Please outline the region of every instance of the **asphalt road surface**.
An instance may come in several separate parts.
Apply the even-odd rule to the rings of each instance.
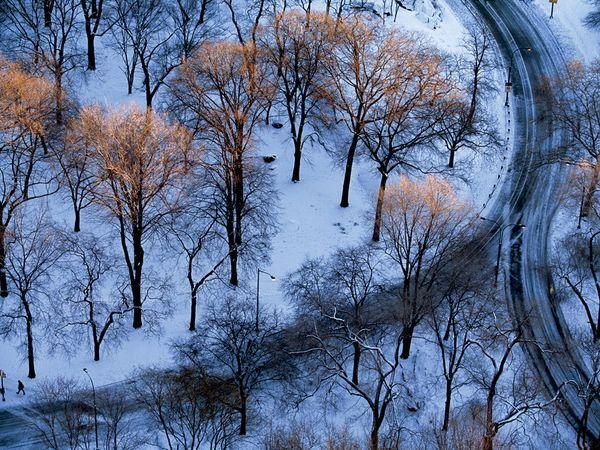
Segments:
[[[509,257],[507,298],[515,320],[525,324],[527,339],[537,344],[527,344],[527,353],[549,392],[553,394],[563,384],[564,411],[569,421],[577,430],[580,426],[583,406],[574,385],[567,382],[575,380],[580,383],[588,381],[587,369],[579,352],[570,336],[564,317],[551,288],[553,284],[548,265],[548,241],[550,225],[558,205],[557,194],[564,177],[564,169],[558,165],[539,165],[546,155],[561,147],[562,135],[552,131],[550,121],[551,106],[540,89],[544,78],[559,74],[566,60],[559,41],[549,28],[547,19],[540,16],[539,11],[522,0],[470,0],[490,26],[508,61],[514,52],[513,75],[515,102],[513,110],[518,128],[515,135],[512,176],[508,178],[497,201],[496,219],[505,224],[524,223],[526,230],[514,228],[505,236]],[[588,424],[589,434],[597,440],[600,435],[600,403],[594,402]],[[531,52],[517,50],[532,47]]]

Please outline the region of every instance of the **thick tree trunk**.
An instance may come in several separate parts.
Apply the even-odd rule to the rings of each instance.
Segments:
[[[449,427],[450,412],[451,408],[452,384],[450,380],[446,380],[445,404],[444,407],[444,416],[443,420],[442,431],[447,431]]]
[[[135,65],[132,65],[131,69],[128,69],[127,74],[127,81],[128,95],[131,95],[133,91],[134,82],[135,78]]]
[[[95,43],[95,34],[88,29],[88,24],[86,23],[87,47],[87,62],[88,60],[87,66],[88,70],[92,70],[92,71],[96,70],[96,66]]]
[[[99,361],[100,359],[100,342],[94,342],[94,361]]]
[[[410,350],[414,331],[412,327],[408,328],[407,328],[404,334],[402,341],[402,346],[401,359],[407,359],[410,355]]]
[[[137,329],[142,327],[142,294],[141,290],[143,261],[144,257],[144,252],[141,241],[141,232],[133,232],[133,239],[134,261],[134,277],[131,288],[132,294],[132,303],[134,308],[133,313],[133,328]]]
[[[455,148],[451,148],[450,151],[450,153],[448,165],[449,168],[453,168],[455,163],[455,158],[456,150]]]
[[[296,182],[300,181],[300,169],[302,153],[301,148],[301,141],[295,139],[294,146],[294,161],[292,177],[292,182]]]
[[[345,208],[349,206],[349,192],[354,158],[360,135],[358,131],[356,131],[353,136],[348,152],[346,162],[343,185],[340,206]]]
[[[370,434],[370,450],[378,450],[379,448],[379,443],[378,445],[379,439],[379,428],[377,425],[373,425]]]
[[[482,450],[493,450],[493,440],[496,433],[493,421],[493,403],[495,388],[493,385],[488,393],[488,396],[486,404],[486,431],[483,440]]]
[[[74,217],[75,215],[73,231],[76,232],[76,233],[81,231],[80,224],[80,210],[77,208],[75,208],[74,211]]]
[[[195,331],[196,329],[196,320],[197,298],[197,294],[196,292],[192,292],[191,297],[191,303],[190,318],[189,331]]]
[[[382,216],[382,212],[383,204],[385,196],[386,185],[388,177],[386,173],[382,172],[381,177],[380,184],[378,192],[373,233],[372,238],[373,241],[378,242],[380,239],[381,226]]]
[[[356,342],[353,343],[354,353],[353,361],[352,382],[356,385],[358,385],[359,381],[360,358],[361,356],[361,349],[360,345]]]
[[[54,1],[52,0],[43,0],[44,18],[44,25],[47,29],[51,26],[51,18]]]
[[[241,401],[240,408],[240,429],[239,434],[244,437],[247,433],[247,400],[246,396],[242,393],[240,400]]]
[[[32,317],[28,301],[22,293],[21,295],[21,302],[25,310],[26,326],[27,347],[28,365],[28,378],[32,379],[36,377],[34,358],[33,336],[32,325],[33,317]]]
[[[60,72],[60,67],[57,74],[55,78],[55,92],[56,110],[55,114],[56,118],[56,124],[61,125],[63,121],[63,103],[62,80],[62,75]]]

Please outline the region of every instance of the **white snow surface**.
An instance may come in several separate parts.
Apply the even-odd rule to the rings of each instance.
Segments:
[[[279,130],[263,126],[257,148],[257,156],[276,154],[277,160],[270,165],[279,195],[278,220],[281,228],[272,240],[271,263],[262,268],[280,279],[295,269],[308,257],[325,256],[338,248],[369,241],[373,208],[378,179],[367,161],[356,161],[351,189],[349,208],[339,208],[343,172],[317,144],[304,150],[301,183],[290,182],[293,158],[293,148],[285,127]],[[59,375],[80,378],[83,385],[88,382],[82,370],[86,366],[98,386],[124,380],[138,367],[153,365],[170,366],[169,342],[187,335],[189,299],[183,270],[175,264],[166,264],[163,269],[171,273],[176,290],[173,294],[176,307],[173,314],[165,323],[161,335],[148,334],[143,331],[132,332],[120,347],[103,353],[99,362],[92,362],[91,346],[87,343],[68,355],[60,351],[50,353],[44,342],[37,342],[36,355],[37,380],[33,381],[26,379],[27,365],[17,348],[21,341],[3,342],[0,354],[0,368],[6,372],[7,402],[0,405],[5,407],[28,401],[30,397],[15,397],[17,379],[23,380],[28,390],[41,380]],[[414,12],[400,9],[397,23],[406,29],[422,32],[437,46],[451,53],[461,52],[466,28],[444,0],[417,0]],[[76,91],[82,103],[121,104],[132,102],[145,103],[139,91],[127,97],[125,79],[119,68],[120,60],[98,40],[99,71],[84,78]],[[472,183],[453,180],[462,197],[473,204],[474,209],[481,211],[502,175],[503,154],[491,159],[474,160]],[[412,358],[418,354],[421,380],[430,379],[428,391],[419,394],[437,408],[441,403],[434,398],[442,394],[441,384],[436,385],[439,364],[432,346],[420,341]],[[286,306],[278,283],[262,278],[261,283],[261,301],[285,310]],[[494,105],[502,133],[509,136],[503,103],[503,92],[499,89]],[[70,209],[66,206],[53,211],[54,217],[70,226]],[[500,89],[504,79],[502,61],[498,58],[497,83]],[[251,290],[256,282],[254,274],[249,274],[245,282]],[[82,227],[95,226],[88,222],[84,211]],[[203,296],[201,291],[199,315],[202,315]],[[160,253],[165,249],[155,248],[150,251]],[[418,329],[416,339],[420,339]]]

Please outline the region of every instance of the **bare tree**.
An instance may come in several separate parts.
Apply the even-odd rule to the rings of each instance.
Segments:
[[[578,348],[582,355],[588,369],[585,375],[578,369],[574,370],[576,377],[567,382],[574,387],[580,400],[582,414],[580,418],[580,426],[577,431],[577,449],[587,450],[594,448],[595,443],[594,439],[590,436],[589,421],[594,406],[600,399],[600,349],[598,345],[598,341],[594,338],[590,339],[589,334],[585,333],[575,333],[574,337]]]
[[[473,350],[476,340],[487,324],[487,320],[492,311],[493,300],[489,292],[489,273],[485,269],[485,253],[479,251],[480,240],[476,240],[458,251],[452,258],[454,262],[447,267],[436,284],[440,293],[441,303],[427,319],[433,333],[434,341],[438,348],[439,359],[445,384],[445,400],[441,431],[447,433],[451,424],[451,414],[453,395],[469,383],[466,367],[469,362],[469,352]],[[463,262],[466,259],[470,260],[466,268]]]
[[[201,42],[209,36],[214,27],[208,19],[213,15],[212,0],[205,0],[198,2],[187,0],[182,0],[172,3],[161,0],[138,0],[132,1],[116,0],[117,28],[117,46],[121,49],[126,68],[128,83],[131,89],[135,69],[139,66],[143,75],[143,86],[147,107],[151,109],[153,100],[160,87],[164,85],[170,74],[188,58],[192,55]],[[136,56],[130,55],[132,50]]]
[[[70,118],[60,136],[50,142],[49,146],[53,149],[52,161],[57,166],[58,178],[61,187],[65,188],[73,208],[74,219],[73,232],[81,232],[81,211],[93,204],[93,197],[98,180],[94,175],[92,146],[85,135],[85,130],[90,127],[85,123],[86,115]]]
[[[34,432],[40,439],[45,447],[54,450],[60,450],[64,449],[75,450],[93,447],[93,419],[92,406],[85,403],[82,388],[79,382],[74,379],[59,377],[55,379],[41,381],[34,391],[36,401],[31,410],[31,426]]]
[[[247,250],[268,245],[268,234],[273,229],[272,210],[263,200],[276,195],[269,192],[269,181],[252,155],[257,126],[273,94],[272,85],[268,79],[269,69],[265,60],[258,55],[255,46],[223,42],[203,45],[183,66],[173,84],[171,105],[181,121],[189,126],[207,149],[206,167],[213,181],[216,219],[223,230],[223,236],[227,243],[230,263],[230,284],[238,285],[238,262],[242,247]]]
[[[57,233],[42,216],[26,219],[21,215],[12,224],[7,242],[7,272],[13,288],[13,299],[9,302],[5,302],[1,314],[2,324],[0,331],[3,336],[16,335],[24,337],[28,366],[28,378],[36,378],[34,343],[35,337],[34,324],[44,319],[43,315],[47,312],[46,305],[48,298],[48,284],[52,279],[53,271],[57,269],[57,264],[64,252],[62,242],[57,237]]]
[[[490,153],[499,146],[500,141],[493,116],[486,106],[486,101],[490,99],[490,94],[494,92],[494,88],[492,76],[494,68],[491,58],[493,39],[488,30],[479,27],[469,30],[468,42],[464,45],[467,51],[467,60],[459,60],[454,73],[454,80],[450,83],[452,90],[437,103],[441,108],[436,126],[440,138],[449,154],[448,167],[454,168],[457,152],[464,150],[481,153]]]
[[[385,252],[396,265],[399,285],[395,293],[399,301],[397,313],[404,327],[404,336],[401,358],[408,358],[414,331],[428,313],[434,310],[439,300],[435,283],[446,265],[451,261],[450,257],[456,249],[468,242],[474,218],[467,205],[459,200],[450,184],[442,179],[428,175],[423,182],[413,181],[404,176],[391,187],[384,203],[382,217],[383,243]]]
[[[600,267],[600,250],[598,240],[599,231],[591,230],[591,231],[575,233],[565,237],[556,245],[554,271],[567,293],[573,293],[584,309],[586,318],[590,326],[591,335],[595,341],[600,337]]]
[[[168,18],[168,11],[166,3],[162,0],[135,0],[131,2],[123,0],[117,0],[116,10],[119,16],[116,25],[128,40],[124,49],[127,53],[129,45],[136,54],[136,61],[143,73],[143,86],[147,108],[151,108],[154,97],[159,88],[164,84],[166,78],[181,62],[180,56],[172,45],[175,30],[170,25]]]
[[[96,38],[105,35],[114,25],[114,19],[111,15],[111,0],[80,0],[79,2],[84,18],[84,28],[86,36],[87,48],[87,70],[96,70],[96,48],[95,46]],[[108,21],[102,28],[100,25]]]
[[[386,89],[379,103],[373,106],[374,118],[363,126],[360,141],[366,149],[368,157],[374,162],[381,177],[378,191],[372,239],[378,242],[380,238],[383,205],[388,178],[398,169],[427,173],[437,170],[434,152],[434,144],[438,135],[435,129],[436,124],[441,119],[435,107],[447,94],[451,86],[445,74],[445,58],[436,50],[426,45],[419,39],[409,35],[405,36],[397,35],[395,43],[396,56],[401,63],[392,72],[396,83]]]
[[[81,53],[78,46],[79,24],[79,11],[77,0],[52,0],[51,23],[45,27],[42,20],[39,0],[32,2],[25,0],[6,0],[10,2],[9,9],[10,26],[8,27],[10,43],[14,50],[19,53],[19,58],[25,57],[42,72],[51,76],[54,84],[54,91],[56,122],[61,125],[65,106],[65,88],[68,75],[81,66]]]
[[[97,413],[98,420],[99,450],[133,450],[142,447],[144,442],[134,427],[132,407],[122,392],[115,392],[115,387],[109,392],[105,389],[98,389],[95,393],[95,401],[92,392],[86,390],[80,381],[74,378],[56,377],[58,378],[44,380],[34,388],[33,394],[36,400],[29,410],[28,418],[34,433],[46,448],[56,450],[68,449],[72,450],[91,449],[95,448],[95,432],[94,413]]]
[[[350,142],[345,157],[345,171],[340,206],[349,207],[349,192],[354,158],[365,126],[376,118],[374,108],[382,99],[387,91],[397,84],[394,72],[400,62],[396,57],[396,48],[402,46],[403,35],[393,30],[383,30],[364,20],[361,15],[352,15],[347,20],[338,22],[336,28],[337,42],[333,52],[326,57],[326,68],[330,83],[323,93],[332,106],[339,114],[338,120],[342,122],[350,133]]]
[[[308,324],[307,333],[304,337],[304,345],[295,353],[299,355],[309,355],[318,359],[318,364],[322,372],[321,379],[339,386],[353,396],[362,400],[366,405],[371,417],[371,426],[369,440],[369,448],[375,450],[380,448],[379,437],[388,411],[398,397],[405,391],[400,354],[403,338],[402,327],[397,324],[382,325],[366,335],[359,336],[353,332],[348,320],[338,315],[337,308],[319,312],[327,321],[331,322],[340,334],[345,334],[347,342],[354,342],[360,347],[362,378],[361,382],[353,382],[352,371],[347,354],[337,343],[329,338],[329,333],[316,325]]]
[[[233,389],[233,396],[230,392],[220,400],[236,411],[240,416],[239,434],[244,436],[247,432],[249,402],[258,400],[262,390],[269,385],[292,375],[279,338],[281,326],[275,314],[263,308],[258,311],[251,300],[237,300],[228,297],[221,302],[214,302],[209,305],[206,317],[202,322],[200,331],[193,337],[174,346],[174,350],[179,361],[185,366],[189,366],[201,374],[231,385]],[[255,327],[258,313],[259,327]]]
[[[228,252],[219,245],[222,241],[216,230],[216,221],[211,210],[212,203],[205,201],[210,197],[201,182],[193,185],[192,189],[194,193],[190,197],[182,212],[174,216],[168,226],[164,237],[168,245],[183,253],[186,265],[186,278],[189,286],[190,296],[190,312],[189,331],[196,331],[198,294],[203,286],[216,279],[220,279],[219,269],[229,258]],[[202,174],[198,174],[198,179],[202,178]]]
[[[134,108],[118,111],[102,111],[97,107],[83,109],[82,119],[88,126],[86,133],[93,148],[94,166],[97,171],[96,176],[99,181],[95,201],[104,208],[116,223],[128,275],[131,300],[133,307],[133,328],[142,327],[142,303],[145,296],[143,287],[144,245],[167,218],[178,210],[183,197],[186,191],[185,187],[194,159],[189,137],[185,130],[178,126],[169,124],[159,115]]]
[[[566,158],[575,161],[584,160],[591,168],[591,175],[582,208],[582,217],[587,216],[593,202],[600,176],[600,117],[597,113],[600,102],[600,61],[594,61],[587,66],[578,61],[571,61],[558,78],[550,81],[547,91],[554,103],[552,110],[556,126],[563,131],[568,139]],[[561,154],[563,149],[559,149]]]
[[[483,450],[492,450],[495,439],[501,429],[509,424],[518,424],[525,418],[541,411],[556,402],[560,396],[562,386],[558,387],[555,393],[550,393],[549,400],[542,384],[531,371],[519,350],[522,344],[540,345],[525,337],[522,323],[514,324],[498,315],[494,315],[489,324],[475,343],[479,350],[468,366],[472,379],[485,394],[485,403],[483,425],[485,431],[482,446]]]
[[[78,343],[82,337],[90,337],[94,362],[100,360],[101,346],[110,335],[114,346],[124,334],[124,319],[127,314],[133,311],[133,307],[125,296],[116,295],[105,289],[106,279],[110,277],[110,273],[116,260],[110,256],[106,247],[99,243],[96,237],[83,235],[79,237],[67,237],[69,262],[65,279],[65,284],[61,290],[64,294],[61,303],[55,311],[61,316],[61,324],[56,331],[62,342],[68,341],[68,336],[75,336]]]
[[[327,16],[317,13],[306,15],[296,12],[286,12],[275,17],[272,24],[267,28],[266,44],[271,62],[277,68],[278,80],[277,86],[286,109],[294,148],[294,164],[292,174],[292,181],[300,181],[300,168],[304,144],[317,130],[318,125],[328,117],[321,93],[326,83],[324,60],[333,50],[334,26]]]
[[[266,0],[252,0],[248,2],[236,2],[236,0],[223,0],[229,12],[231,21],[235,30],[235,36],[241,45],[249,44],[256,45],[259,27],[261,20],[267,13],[267,6],[271,3],[276,6],[276,2],[270,2]]]
[[[373,248],[369,246],[359,246],[347,249],[339,249],[327,260],[308,260],[295,272],[291,274],[285,282],[286,295],[297,307],[299,314],[306,317],[308,321],[316,321],[323,330],[319,333],[333,345],[338,341],[340,355],[345,354],[348,348],[347,358],[352,361],[351,377],[354,384],[359,384],[360,361],[362,348],[356,337],[364,339],[377,328],[378,323],[382,320],[382,315],[378,313],[380,306],[379,298],[382,292],[381,281],[381,262]],[[348,330],[338,327],[337,318],[343,319]],[[336,312],[336,321],[331,321],[331,315]]]
[[[0,58],[0,171],[1,175],[0,180],[0,296],[8,297],[8,286],[6,276],[6,235],[15,215],[24,204],[56,192],[53,177],[46,164],[48,157],[43,151],[44,138],[48,138],[52,117],[52,85],[45,78],[34,76],[24,71],[17,65]]]
[[[217,450],[229,448],[235,438],[235,427],[233,423],[235,412],[220,402],[223,393],[228,391],[228,386],[223,386],[220,381],[185,370],[165,373],[164,370],[150,369],[139,374],[132,388],[135,397],[144,408],[153,427],[152,431],[158,429],[166,442],[166,447],[157,444],[158,448],[199,450],[206,448]]]

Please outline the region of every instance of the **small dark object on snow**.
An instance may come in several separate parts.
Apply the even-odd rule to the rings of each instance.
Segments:
[[[407,410],[410,412],[417,412],[419,408],[418,407],[414,405],[409,405],[411,406],[407,406]]]
[[[268,156],[263,156],[263,161],[266,163],[271,163],[276,160],[276,155],[270,155]]]
[[[21,391],[24,396],[25,394],[25,387],[21,380],[18,380],[18,388],[17,395],[21,393]]]
[[[280,129],[283,127],[283,124],[279,122],[275,122],[272,124],[273,128]]]

